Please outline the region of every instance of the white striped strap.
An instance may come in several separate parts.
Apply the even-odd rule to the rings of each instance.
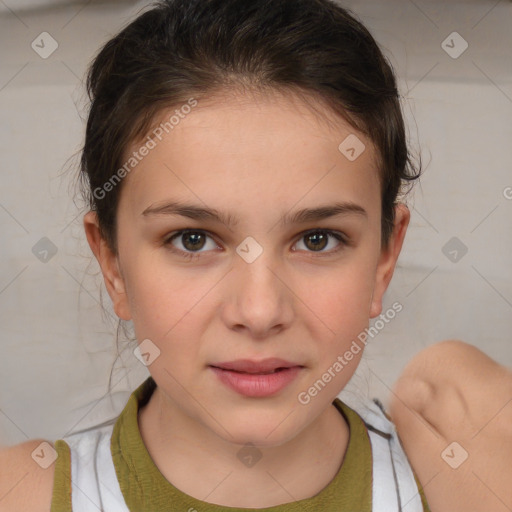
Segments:
[[[400,443],[396,429],[393,423],[388,420],[379,401],[375,399],[362,405],[357,411],[362,418],[368,430],[372,449],[373,469],[372,499],[373,503],[372,512],[423,512],[423,507],[418,487],[416,483],[412,469]]]
[[[65,440],[70,447],[71,453],[72,506],[74,512],[130,512],[126,504],[119,485],[110,450],[110,442],[113,428],[113,424],[100,428],[69,436]]]

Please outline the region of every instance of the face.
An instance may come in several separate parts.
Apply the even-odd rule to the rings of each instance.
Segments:
[[[101,265],[106,285],[118,316],[133,323],[138,342],[150,339],[151,354],[159,353],[147,368],[165,396],[169,410],[231,442],[270,446],[288,442],[321,417],[352,376],[362,355],[362,349],[333,376],[332,367],[380,311],[382,296],[390,280],[408,222],[408,210],[399,206],[394,234],[387,250],[380,249],[381,200],[375,150],[370,141],[339,118],[331,116],[333,125],[320,118],[302,99],[275,94],[271,96],[240,96],[199,102],[137,165],[124,179],[118,210],[118,256],[113,256],[99,238],[94,213],[88,213],[84,221],[89,242]],[[240,359],[261,360],[276,357],[301,367],[290,373],[284,387],[259,396],[243,394],[225,383],[211,366]],[[337,147],[350,135],[355,135],[366,147],[356,159],[349,160]],[[325,385],[313,396],[308,391],[320,378]],[[191,205],[177,214],[167,204]],[[219,216],[200,214],[193,208],[210,210]],[[331,367],[331,379],[321,378]],[[127,157],[141,145],[130,147]]]

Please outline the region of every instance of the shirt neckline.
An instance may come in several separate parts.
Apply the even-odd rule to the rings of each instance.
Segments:
[[[335,476],[327,486],[314,496],[297,501],[259,509],[249,508],[228,507],[199,500],[181,491],[166,479],[152,460],[141,436],[138,424],[138,412],[149,400],[157,385],[151,375],[133,391],[125,407],[114,425],[111,440],[111,452],[115,469],[121,490],[127,505],[131,511],[150,510],[187,510],[191,508],[211,512],[231,511],[236,512],[259,510],[263,512],[300,512],[318,510],[333,512],[341,510],[357,510],[361,512],[371,512],[372,482],[372,460],[371,447],[368,433],[361,417],[338,398],[332,402],[346,420],[349,427],[349,439],[343,463]]]

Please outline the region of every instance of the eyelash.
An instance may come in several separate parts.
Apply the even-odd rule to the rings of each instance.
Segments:
[[[319,233],[328,235],[341,242],[335,250],[315,252],[316,251],[305,251],[312,253],[316,257],[321,257],[337,253],[345,247],[350,245],[346,236],[342,233],[336,231],[325,229],[314,229],[300,234],[296,243],[307,236],[313,234]],[[177,249],[171,244],[173,240],[186,233],[199,233],[204,234],[213,239],[213,237],[206,231],[198,229],[185,229],[172,234],[171,236],[164,240],[164,244],[170,251],[179,255],[186,259],[191,260],[195,259],[201,256],[202,253],[208,251],[192,252],[188,252]]]

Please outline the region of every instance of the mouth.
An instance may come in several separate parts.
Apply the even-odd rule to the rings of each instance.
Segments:
[[[260,369],[259,371],[251,370],[252,371],[236,369],[225,368],[215,365],[209,365],[209,366],[218,379],[231,390],[247,397],[256,398],[270,397],[276,395],[287,387],[301,375],[304,366],[300,365],[286,366],[280,366],[273,368]]]

